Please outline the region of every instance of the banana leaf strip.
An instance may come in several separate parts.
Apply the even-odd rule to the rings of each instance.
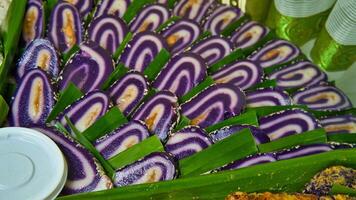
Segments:
[[[9,110],[9,107],[5,100],[2,96],[1,94],[0,96],[0,112],[1,110],[0,115],[0,126],[2,125],[6,118]]]
[[[103,90],[107,90],[114,82],[118,80],[126,74],[129,70],[124,64],[120,63],[119,63],[114,70],[110,75],[106,81],[103,84],[101,88]]]
[[[80,47],[76,44],[67,52],[63,53],[61,57],[62,57],[62,66],[64,66],[70,58],[80,50]]]
[[[289,109],[300,109],[308,111],[307,107],[303,105],[289,105],[285,106],[267,106],[252,108],[248,108],[247,107],[246,112],[251,111],[255,111],[258,117],[259,118],[264,116],[269,115],[273,113]]]
[[[152,0],[134,0],[127,9],[125,13],[122,18],[127,24],[129,24],[140,10],[146,5],[150,3],[154,3],[156,1]]]
[[[181,114],[180,119],[174,130],[177,131],[185,127],[190,125],[191,121],[190,119],[182,115]]]
[[[162,49],[152,61],[147,67],[144,71],[144,73],[149,81],[153,81],[159,73],[161,70],[169,60],[171,56],[169,52],[165,49]]]
[[[249,20],[249,16],[245,15],[241,17],[241,18],[227,26],[226,28],[222,30],[221,35],[223,35],[225,37],[231,36],[232,33],[240,26],[241,26],[241,24],[248,20]]]
[[[128,43],[129,43],[129,40],[130,42],[133,36],[133,33],[129,32],[128,32],[124,38],[120,45],[114,53],[113,55],[113,59],[116,61],[120,57]]]
[[[259,83],[252,87],[247,90],[252,91],[253,91],[253,90],[266,88],[273,87],[273,88],[277,86],[277,84],[276,80],[272,79],[274,80],[266,80],[260,83]]]
[[[182,18],[178,16],[173,16],[170,18],[165,22],[158,27],[155,31],[157,33],[159,33],[170,25],[174,23],[178,20]]]
[[[208,67],[208,69],[207,69],[209,74],[212,74],[217,71],[221,68],[233,62],[234,61],[238,60],[244,57],[245,57],[242,50],[240,49],[236,49],[233,51],[228,55],[222,59],[220,60]]]
[[[328,134],[327,137],[328,141],[330,142],[347,143],[352,144],[356,144],[356,133],[350,133],[352,134],[347,133],[343,133],[337,134],[338,133],[334,134]]]
[[[202,91],[215,83],[213,79],[209,76],[206,79],[199,84],[193,88],[187,93],[183,96],[179,98],[179,102],[182,103],[186,102],[196,95]]]
[[[343,194],[351,196],[356,197],[356,189],[353,189],[342,185],[336,184],[334,185],[333,185],[331,189],[331,193],[332,195]]]

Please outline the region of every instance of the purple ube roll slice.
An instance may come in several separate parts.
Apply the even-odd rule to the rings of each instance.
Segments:
[[[173,10],[174,15],[190,19],[195,21],[199,23],[201,22],[207,13],[209,9],[210,8],[215,4],[215,0],[181,0],[176,4]]]
[[[263,39],[269,32],[270,30],[266,27],[254,21],[251,21],[244,24],[237,29],[232,35],[230,40],[235,46],[235,48],[245,49],[253,46]]]
[[[262,88],[264,89],[259,89],[254,91],[248,92],[246,94],[247,103],[247,107],[254,107],[273,106],[280,106],[291,105],[291,99],[288,94],[288,93],[280,89],[276,88]]]
[[[169,11],[164,5],[156,4],[152,4],[143,8],[136,16],[130,24],[130,30],[133,32],[154,31],[162,24],[168,20],[170,16],[170,12]]]
[[[245,96],[243,92],[237,87],[231,84],[216,84],[211,86],[194,97],[187,102],[181,105],[182,114],[191,120],[191,125],[197,125],[203,128],[210,126],[233,116],[238,115],[241,113],[245,105]]]
[[[23,22],[22,35],[22,39],[25,43],[26,45],[30,43],[32,40],[37,39],[43,37],[44,31],[44,25],[45,21],[44,20],[45,16],[44,12],[44,8],[42,0],[29,0],[27,3],[25,14]]]
[[[256,144],[260,144],[269,142],[270,140],[266,134],[260,129],[254,126],[246,125],[233,125],[231,126],[227,126],[217,130],[211,133],[210,136],[212,139],[214,143],[215,143],[226,138],[247,128],[250,129],[251,132],[254,137]]]
[[[77,9],[82,17],[86,17],[92,11],[94,4],[94,0],[62,0],[64,1],[73,4]]]
[[[34,69],[27,72],[20,81],[15,92],[14,96],[12,100],[11,108],[9,116],[9,126],[22,126],[24,127],[35,124],[38,125],[44,125],[55,103],[54,94],[50,81],[45,72],[39,69]]]
[[[125,66],[140,72],[144,72],[146,68],[153,60],[163,48],[167,49],[168,46],[162,36],[152,32],[143,32],[136,34],[126,47],[120,58],[120,62],[126,65]]]
[[[249,56],[249,60],[251,60],[260,63],[260,65],[264,68],[272,67],[272,66],[286,63],[294,59],[300,54],[300,50],[294,45],[287,41],[283,40],[273,40],[269,42],[266,45],[256,52]]]
[[[63,153],[66,159],[68,167],[68,174],[66,182],[62,191],[61,190],[61,195],[67,195],[79,193],[98,191],[102,190],[111,189],[113,186],[113,184],[108,176],[104,172],[102,168],[96,159],[92,155],[88,150],[68,136],[65,135],[52,128],[44,127],[31,127],[41,132],[49,137],[56,143]]]
[[[228,66],[222,68],[213,74],[212,77],[216,83],[229,83],[241,88],[243,90],[245,90],[261,82],[263,78],[263,69],[256,63],[251,61],[245,60],[243,61],[238,61]]]
[[[190,51],[199,55],[204,59],[208,66],[209,65],[213,64],[216,62],[220,60],[226,56],[229,55],[232,49],[232,43],[228,40],[219,36],[213,36],[205,39],[201,41],[195,45],[190,49]]]
[[[333,150],[329,144],[311,144],[313,145],[299,146],[298,147],[291,149],[282,151],[277,153],[277,160],[282,160],[300,157],[316,154],[325,152]]]
[[[197,23],[191,20],[187,19],[180,19],[170,26],[165,30],[164,30],[162,34],[165,39],[166,40],[170,50],[173,54],[181,52],[183,50],[195,41],[199,36],[202,32],[202,31]]]
[[[153,83],[153,87],[159,90],[168,90],[180,97],[188,92],[199,83],[207,77],[206,67],[202,58],[196,54],[190,53],[184,53],[174,56],[168,63],[161,71]]]
[[[325,131],[330,134],[339,133],[356,133],[356,117],[350,114],[346,114],[346,115],[337,116],[333,116],[325,118],[320,120],[320,122]]]
[[[128,7],[129,7],[133,0],[101,0],[98,4],[95,13],[94,17],[98,17],[105,14],[109,15],[113,15],[122,18]]]
[[[78,131],[83,132],[102,116],[105,114],[108,109],[109,105],[109,97],[105,93],[98,91],[93,91],[88,93],[80,99],[78,100],[70,106],[65,109],[58,118],[61,124],[69,130],[70,130],[69,126],[65,117],[67,116],[72,124],[75,126]]]
[[[319,69],[319,68],[308,61],[302,61],[295,63],[279,70],[275,72],[270,75],[269,76],[270,79],[275,79],[277,82],[277,86],[283,89],[309,87],[315,85],[319,85],[319,84],[327,81],[327,75]]]
[[[178,118],[176,109],[178,100],[176,96],[172,93],[168,91],[160,91],[154,95],[147,101],[142,104],[133,114],[132,119],[136,120],[140,120],[144,122],[147,126],[150,131],[155,134],[163,141],[165,140],[176,122],[177,118]]]
[[[288,136],[298,134],[320,128],[320,124],[318,122],[315,117],[305,111],[298,109],[293,109],[291,110],[287,110],[271,114],[272,115],[265,116],[259,119],[260,128],[270,139],[272,141]]]
[[[176,132],[171,136],[169,138],[166,144],[165,145],[165,150],[169,153],[173,154],[179,160],[192,155],[212,145],[212,141],[204,130],[198,127],[189,126],[182,129]]]
[[[149,132],[146,126],[142,122],[133,120],[123,125],[111,133],[100,138],[96,140],[93,144],[95,147],[101,154],[107,160],[122,152],[131,147],[139,143],[143,140],[149,137]]]
[[[230,6],[228,5],[220,5],[220,6],[216,8],[213,12],[208,18],[204,25],[204,29],[210,31],[213,35],[217,35],[229,25],[235,22],[240,19],[243,15],[243,14],[239,8]]]
[[[128,31],[128,29],[124,21],[117,17],[113,16],[106,15],[102,15],[102,16],[95,18],[90,24],[87,31],[89,39],[97,43],[111,54],[115,52],[122,42]]]
[[[326,85],[322,85],[318,86],[313,86],[300,91],[295,93],[292,98],[295,104],[300,104],[305,105],[309,108],[313,110],[326,111],[324,110],[331,111],[337,111],[352,108],[352,103],[344,93],[339,89],[335,87]]]
[[[59,71],[59,61],[57,53],[50,41],[43,39],[36,39],[31,42],[27,47],[25,51],[20,58],[18,63],[17,68],[16,78],[19,79],[29,70],[37,68],[40,68],[45,71],[54,79],[56,79],[58,75]]]
[[[78,11],[72,4],[64,2],[58,2],[55,6],[52,11],[49,21],[48,32],[48,38],[60,52],[66,52],[70,50],[73,46],[82,42],[82,29],[81,19]]]
[[[126,116],[130,114],[137,106],[148,92],[148,84],[146,79],[141,73],[132,71],[126,74],[112,85],[110,87],[108,90],[111,99],[114,103],[122,112]]]
[[[147,183],[151,183],[156,182],[170,180],[174,179],[177,175],[177,163],[175,159],[170,154],[162,152],[157,152],[151,154],[136,162],[118,170],[115,175],[114,180],[114,184],[118,187]]]
[[[256,165],[260,164],[273,162],[277,161],[276,158],[276,156],[272,153],[268,153],[266,154],[260,154],[252,156],[239,160],[237,160],[231,163],[226,165],[219,169],[219,171],[229,170],[233,170],[242,168]]]
[[[58,83],[60,90],[64,90],[68,85],[71,81],[73,83],[85,93],[92,91],[96,89],[99,89],[113,71],[114,70],[113,61],[108,53],[103,49],[95,42],[90,41],[79,45],[80,49],[68,62],[64,68],[60,75],[61,77]]]

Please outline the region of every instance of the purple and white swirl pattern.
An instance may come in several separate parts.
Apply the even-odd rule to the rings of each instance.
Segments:
[[[252,156],[239,160],[233,162],[219,169],[219,171],[232,170],[238,169],[242,168],[256,165],[261,164],[273,162],[277,161],[276,156],[272,153],[268,153],[264,154],[260,154]]]
[[[187,102],[181,105],[182,115],[188,117],[191,121],[191,125],[195,125],[199,126],[203,128],[210,126],[233,116],[238,115],[241,113],[245,105],[245,96],[243,92],[237,87],[233,85],[229,84],[216,84],[211,86],[194,97]]]
[[[330,134],[339,133],[356,133],[356,117],[350,114],[345,114],[347,115],[334,116],[328,117],[320,120],[320,122],[325,131]]]
[[[89,15],[89,14],[92,10],[94,5],[94,0],[62,0],[64,1],[73,4],[78,10],[81,16],[84,18]]]
[[[96,12],[95,11],[94,17],[98,17],[105,14],[106,15],[112,15],[122,18],[125,13],[127,9],[132,2],[134,0],[101,0],[99,4],[97,5]]]
[[[176,4],[173,10],[174,15],[190,19],[195,21],[199,24],[203,19],[207,13],[209,9],[216,2],[213,0],[181,0]]]
[[[129,148],[139,143],[148,137],[149,137],[149,132],[146,126],[142,122],[133,120],[128,122],[112,132],[94,141],[93,145],[94,145],[96,149],[100,152],[103,157],[107,160],[115,156]]]
[[[243,130],[244,129],[250,129],[251,132],[254,137],[256,144],[260,144],[269,142],[270,141],[267,135],[260,129],[254,126],[248,125],[234,125],[230,126],[227,126],[210,133],[210,135],[214,143],[215,143],[226,138]]]
[[[329,144],[311,144],[313,145],[299,146],[298,147],[291,149],[282,151],[277,153],[277,160],[283,160],[300,157],[316,154],[325,152],[333,150]]]
[[[263,78],[263,69],[256,63],[251,61],[245,60],[241,61],[238,61],[228,66],[222,68],[213,74],[212,77],[216,83],[229,83],[234,85],[242,89],[243,90],[245,90],[261,82]]]
[[[190,51],[199,55],[204,59],[208,66],[209,65],[213,64],[216,62],[220,60],[231,53],[232,49],[232,43],[228,40],[219,36],[212,36],[201,41],[195,45],[190,49]]]
[[[268,28],[254,21],[249,21],[241,26],[232,34],[231,38],[231,42],[234,44],[235,48],[245,49],[246,48],[254,46],[256,44],[264,38],[270,31]]]
[[[287,110],[271,114],[272,115],[265,116],[259,119],[260,124],[260,128],[270,139],[272,141],[288,136],[298,134],[316,129],[321,127],[315,117],[305,111],[298,109],[294,109],[292,110]]]
[[[168,141],[165,145],[165,150],[173,155],[179,160],[192,155],[212,145],[212,142],[207,133],[202,129],[198,127],[189,126],[182,129],[177,132],[173,133],[173,135],[169,137]]]
[[[292,96],[294,104],[300,104],[305,105],[309,108],[313,110],[323,111],[327,110],[328,111],[337,111],[352,108],[352,103],[344,93],[339,89],[335,87],[326,85],[322,85],[320,86],[313,86],[309,88],[300,91],[296,93]]]
[[[159,90],[167,90],[173,93],[179,97],[183,96],[185,94],[207,77],[206,67],[202,58],[196,54],[190,53],[184,53],[176,56],[171,59],[168,63],[161,71],[153,83],[153,87]]]
[[[247,107],[255,107],[274,106],[282,106],[291,105],[292,101],[287,92],[277,88],[263,88],[265,89],[260,89],[246,93],[247,105]]]
[[[44,20],[45,16],[43,3],[42,0],[29,0],[27,3],[26,9],[23,22],[22,33],[22,39],[25,43],[26,45],[30,43],[32,41],[39,38],[43,37],[45,27]]]

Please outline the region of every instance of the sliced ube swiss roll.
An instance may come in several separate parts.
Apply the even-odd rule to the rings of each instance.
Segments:
[[[229,83],[234,85],[242,89],[243,90],[245,90],[261,82],[263,78],[263,70],[260,65],[256,63],[251,61],[245,60],[243,61],[238,61],[228,66],[222,68],[213,74],[212,77],[216,83]]]
[[[51,42],[45,39],[36,39],[31,42],[27,47],[20,59],[18,63],[17,68],[16,78],[19,79],[25,74],[26,74],[28,70],[39,68],[47,72],[51,77],[51,78],[56,79],[59,73],[59,61],[57,52],[51,43]]]
[[[148,83],[145,77],[139,72],[131,71],[126,74],[113,84],[108,90],[111,99],[114,103],[121,111],[125,116],[129,115],[137,106],[148,92]]]
[[[62,0],[74,5],[77,9],[82,17],[84,18],[92,11],[94,4],[94,0]]]
[[[234,125],[230,126],[227,126],[217,130],[211,133],[210,136],[212,139],[214,143],[215,143],[228,137],[243,130],[244,129],[250,129],[251,132],[254,137],[256,144],[260,144],[269,142],[270,140],[266,134],[260,129],[254,126],[248,125]]]
[[[22,33],[22,39],[25,43],[26,45],[28,44],[35,39],[37,39],[43,37],[45,27],[44,22],[45,24],[45,17],[44,8],[42,0],[29,0],[27,3],[25,14],[23,22]]]
[[[60,79],[58,84],[60,90],[64,90],[70,82],[74,83],[79,89],[86,93],[92,91],[96,89],[100,89],[101,85],[106,81],[109,76],[114,70],[113,61],[110,55],[102,48],[95,42],[90,41],[80,45],[80,50],[68,61],[60,75]]]
[[[291,110],[287,110],[271,114],[272,115],[265,116],[259,119],[260,124],[260,128],[270,139],[272,141],[288,136],[298,134],[316,129],[321,127],[319,123],[315,118],[315,117],[305,111],[298,109],[293,109]]]
[[[232,43],[228,40],[219,36],[213,36],[205,39],[201,41],[195,45],[190,49],[190,51],[199,55],[204,59],[208,66],[209,65],[213,64],[216,62],[220,60],[231,53],[232,49]]]
[[[334,116],[325,118],[320,120],[320,122],[325,131],[330,134],[337,133],[356,133],[356,117],[350,114],[346,114],[348,115]]]
[[[176,56],[172,58],[169,62],[161,71],[153,83],[153,87],[159,90],[166,90],[170,91],[179,97],[183,96],[199,83],[207,77],[206,67],[202,58],[196,54],[190,53],[184,53]]]
[[[78,131],[82,132],[92,125],[93,123],[106,113],[109,107],[109,97],[105,93],[98,91],[93,91],[88,93],[80,99],[78,100],[70,106],[65,109],[58,118],[59,122],[70,131],[70,128],[65,117],[68,117],[70,121],[75,127]]]
[[[209,9],[210,8],[214,5],[215,1],[213,0],[181,0],[176,4],[173,10],[174,15],[190,19],[195,21],[199,24],[203,19],[207,13]]]
[[[276,156],[272,153],[268,153],[264,154],[259,154],[252,156],[239,160],[237,160],[231,163],[226,165],[219,169],[219,171],[229,170],[233,170],[242,168],[256,165],[260,164],[273,162],[277,161]]]
[[[151,154],[136,162],[118,170],[116,172],[114,179],[114,184],[118,187],[123,187],[123,186],[157,182],[162,181],[170,180],[174,179],[178,175],[178,171],[177,162],[174,157],[167,153],[161,152],[157,152]]]
[[[164,23],[168,20],[170,16],[170,12],[169,11],[164,5],[156,4],[152,4],[143,8],[136,16],[130,24],[130,30],[135,33],[136,32],[151,31],[155,31],[160,25]]]
[[[277,160],[282,160],[300,157],[316,154],[325,152],[333,150],[329,144],[313,144],[311,145],[299,146],[295,148],[287,150],[282,151],[277,153]]]
[[[272,67],[272,66],[286,63],[296,58],[300,53],[300,52],[299,48],[287,41],[283,40],[272,40],[259,50],[253,54],[249,56],[249,60],[251,60],[260,63],[260,65],[264,68]]]
[[[219,35],[221,31],[227,27],[229,25],[235,22],[240,19],[243,15],[243,14],[239,8],[230,6],[228,5],[220,5],[218,8],[214,9],[213,13],[210,15],[204,25],[204,29],[211,32],[214,35]]]
[[[111,54],[113,54],[117,49],[123,40],[126,35],[128,31],[127,25],[126,25],[124,21],[119,18],[115,16],[106,15],[102,15],[102,16],[95,18],[90,24],[88,28],[87,34],[89,39],[97,43]]]
[[[142,122],[133,120],[123,125],[109,134],[102,137],[96,140],[93,144],[95,147],[101,154],[107,160],[122,152],[140,142],[150,136],[148,129]]]
[[[246,48],[252,47],[264,38],[270,31],[268,28],[254,21],[251,21],[244,24],[237,29],[232,35],[230,41],[234,44],[235,48],[245,49]]]
[[[190,126],[182,129],[176,132],[171,136],[169,138],[166,144],[165,145],[165,150],[169,153],[173,154],[179,160],[192,155],[212,145],[212,140],[209,138],[207,133],[202,129],[198,127]]]
[[[44,125],[55,103],[54,92],[50,81],[45,72],[39,69],[34,69],[27,72],[20,81],[18,86],[12,99],[11,110],[9,116],[9,126],[22,126],[24,127],[35,124],[38,125]]]
[[[39,127],[37,126],[32,128],[37,130],[46,135],[54,141],[58,146],[61,150],[65,156],[68,167],[68,174],[66,182],[61,192],[61,195],[67,195],[79,193],[98,191],[103,190],[110,189],[114,186],[110,179],[105,173],[99,163],[88,150],[78,143],[74,141],[71,137],[65,135],[59,132],[53,128],[43,127]]]
[[[150,131],[155,134],[163,141],[166,139],[169,133],[175,124],[178,118],[177,113],[177,103],[178,99],[174,94],[168,91],[160,91],[154,95],[147,101],[142,104],[135,112],[131,118],[135,120],[140,120],[144,122],[147,126]]]
[[[277,86],[283,89],[309,87],[315,85],[319,85],[319,84],[327,81],[327,75],[323,72],[316,66],[310,62],[308,61],[300,61],[274,72],[270,75],[269,76],[270,79],[275,79],[277,83]]]
[[[143,32],[136,34],[126,47],[120,58],[120,62],[122,62],[126,67],[130,68],[143,73],[146,68],[153,60],[159,53],[163,48],[167,49],[168,47],[166,42],[163,37],[155,33],[151,32]]]
[[[339,89],[335,87],[326,85],[321,85],[319,86],[313,86],[309,88],[300,91],[294,94],[292,98],[295,104],[300,104],[305,105],[309,108],[313,110],[326,111],[324,110],[331,111],[337,111],[352,108],[352,104],[348,97]]]
[[[187,19],[180,19],[170,26],[165,30],[164,30],[162,34],[166,41],[169,47],[169,49],[173,54],[181,52],[183,50],[194,42],[199,36],[202,32],[199,25],[195,22],[191,20]]]
[[[254,91],[248,92],[246,94],[247,103],[247,107],[254,107],[273,106],[280,106],[291,105],[291,99],[288,94],[288,93],[280,89],[276,88],[262,88],[264,89],[259,89]]]
[[[105,14],[109,15],[113,15],[117,17],[123,17],[124,14],[129,6],[132,2],[134,0],[102,0],[98,3],[94,16],[97,17],[98,17]]]
[[[245,96],[243,92],[237,87],[231,84],[216,84],[211,86],[194,97],[187,102],[181,105],[182,114],[191,120],[191,125],[195,125],[199,126],[203,128],[210,126],[233,116],[238,115],[241,113],[245,105]]]
[[[60,52],[66,52],[70,50],[73,46],[82,42],[82,33],[83,27],[82,27],[80,15],[78,11],[72,4],[64,2],[60,2],[55,5],[52,11],[49,21],[48,32],[48,38]]]

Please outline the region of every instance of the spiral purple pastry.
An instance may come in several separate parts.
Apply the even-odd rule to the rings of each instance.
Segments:
[[[155,134],[163,141],[166,139],[169,133],[176,122],[177,118],[176,105],[178,100],[176,96],[172,93],[167,91],[160,91],[154,95],[147,101],[140,106],[135,112],[131,118],[135,120],[140,120],[144,122],[147,126],[150,131]]]
[[[69,126],[65,117],[68,117],[70,121],[75,127],[78,131],[82,132],[92,125],[92,124],[106,113],[109,107],[109,97],[105,93],[98,91],[93,91],[88,93],[80,99],[78,100],[70,106],[65,109],[58,118],[58,119],[63,126],[70,130]]]
[[[215,2],[214,0],[181,0],[176,4],[173,10],[174,15],[190,19],[195,21],[199,24],[205,16],[208,10]]]
[[[168,45],[170,50],[173,54],[181,52],[183,50],[195,41],[199,36],[202,32],[202,31],[197,23],[191,20],[187,19],[181,19],[177,21],[172,25],[165,30],[164,30],[162,34],[166,41]]]
[[[166,144],[165,145],[165,150],[175,156],[179,160],[192,155],[212,145],[212,141],[204,130],[198,127],[194,127],[190,126],[191,127],[186,127],[182,129],[170,136]]]
[[[288,94],[284,91],[280,89],[276,88],[263,88],[265,89],[260,89],[246,93],[247,105],[247,107],[254,107],[273,106],[280,106],[291,105],[291,99]]]
[[[214,9],[213,13],[210,15],[204,25],[204,29],[209,31],[214,35],[219,35],[221,31],[227,27],[229,25],[235,22],[240,19],[243,15],[243,14],[239,8],[227,5],[220,5],[218,8]]]
[[[166,90],[170,91],[179,97],[183,96],[199,83],[204,80],[207,74],[205,65],[203,59],[199,56],[192,53],[184,53],[176,56],[172,58],[169,62],[161,71],[153,83],[153,87],[159,90]]]
[[[94,0],[62,0],[70,3],[76,7],[82,17],[86,17],[92,11],[94,4]]]
[[[231,53],[232,49],[232,43],[228,40],[219,36],[212,36],[201,41],[195,45],[190,49],[190,51],[199,55],[204,59],[208,66],[209,65],[213,64],[216,62],[220,60]]]
[[[101,85],[105,82],[114,69],[113,62],[110,55],[102,48],[95,42],[90,41],[79,45],[80,49],[69,61],[65,66],[63,70],[60,75],[61,77],[58,83],[60,90],[64,90],[70,82],[74,83],[81,90],[86,93],[92,91],[96,89],[100,89]]]
[[[44,12],[44,8],[42,0],[28,0],[27,5],[23,22],[22,33],[22,38],[26,45],[28,44],[35,39],[37,39],[43,37],[44,29],[44,25],[45,21],[44,20],[45,16]]]
[[[113,184],[108,176],[104,172],[101,166],[88,150],[78,143],[74,141],[71,137],[65,135],[52,128],[44,127],[31,127],[37,130],[46,135],[50,138],[56,143],[63,153],[66,159],[68,167],[68,174],[66,182],[61,192],[61,195],[68,195],[72,194],[105,190],[113,188]]]
[[[17,68],[16,78],[19,79],[29,70],[39,68],[45,71],[53,78],[57,78],[59,71],[59,61],[57,53],[50,41],[43,39],[36,39],[31,42],[27,47],[25,51],[20,58]]]
[[[211,86],[194,97],[187,102],[181,105],[182,114],[187,117],[191,120],[191,125],[197,125],[203,128],[210,126],[233,116],[238,115],[241,113],[245,105],[245,97],[242,91],[237,87],[233,85],[229,84],[216,84]]]
[[[167,45],[164,39],[159,35],[152,32],[143,32],[136,34],[126,47],[123,53],[120,58],[120,62],[126,65],[125,66],[140,72],[144,72],[146,68],[153,60],[163,48],[167,49]]]
[[[35,124],[40,125],[44,125],[55,103],[54,94],[50,81],[45,72],[39,69],[34,69],[27,72],[20,81],[15,92],[14,96],[12,100],[11,108],[9,116],[9,126],[22,126],[24,127]]]
[[[213,74],[212,77],[216,83],[229,83],[241,88],[243,90],[245,90],[261,82],[263,77],[263,69],[256,63],[251,61],[245,60],[241,61],[238,61],[228,66],[222,68]]]
[[[267,135],[260,129],[254,126],[246,125],[234,125],[230,126],[227,126],[217,130],[211,133],[210,135],[214,143],[215,143],[226,138],[247,128],[250,129],[251,132],[254,137],[256,144],[260,144],[269,142],[270,141]]]
[[[283,89],[309,87],[315,85],[319,85],[319,84],[327,81],[327,75],[323,72],[316,66],[308,61],[302,61],[294,64],[290,65],[275,72],[270,75],[269,76],[270,79],[275,79],[277,82],[277,86]]]
[[[128,31],[128,29],[124,21],[119,18],[114,16],[103,15],[99,17],[94,19],[90,24],[88,28],[88,35],[89,39],[99,44],[111,54],[113,54],[117,49],[120,45],[126,35]]]
[[[321,120],[320,121],[321,124],[325,131],[330,134],[337,133],[356,133],[356,117],[350,114],[346,114],[348,115],[334,116],[328,117]]]
[[[287,41],[283,40],[272,40],[259,50],[253,54],[249,56],[249,60],[251,60],[260,63],[260,65],[264,68],[272,67],[272,66],[281,64],[286,63],[296,58],[300,53],[300,52],[299,48]]]
[[[241,26],[233,33],[231,37],[231,41],[235,46],[235,48],[245,49],[246,48],[251,47],[258,43],[260,41],[268,34],[270,30],[266,27],[254,21],[251,21],[246,23]]]
[[[146,126],[142,122],[133,120],[127,123],[115,130],[111,133],[100,138],[96,140],[93,144],[95,147],[101,154],[107,160],[122,152],[131,147],[139,143],[143,140],[149,137],[149,132]]]
[[[272,115],[265,116],[259,119],[260,124],[260,128],[270,139],[272,141],[288,136],[298,134],[320,128],[319,124],[315,117],[305,111],[298,109],[294,109],[292,110],[287,110],[271,114]]]
[[[64,2],[59,2],[53,9],[49,20],[48,33],[48,38],[60,52],[66,52],[70,50],[73,46],[82,42],[82,28],[81,19],[78,11],[72,4]]]
[[[298,147],[291,149],[282,151],[277,153],[277,160],[283,160],[300,157],[316,154],[325,152],[333,150],[329,144],[311,144],[313,145],[299,146]]]
[[[123,17],[124,14],[129,6],[132,2],[134,0],[101,0],[97,6],[96,11],[94,16],[97,17],[98,17],[105,14],[108,15],[113,15],[117,17]]]
[[[313,86],[309,88],[305,89],[294,94],[293,99],[294,104],[300,104],[305,105],[309,108],[313,110],[326,111],[324,110],[330,111],[334,111],[343,110],[347,109],[352,108],[352,103],[344,93],[339,89],[335,87],[326,85],[319,86]]]
[[[138,72],[133,71],[126,74],[112,85],[108,90],[111,99],[114,103],[122,112],[126,116],[130,114],[137,106],[148,92],[148,84],[146,78],[142,74]]]
[[[135,18],[130,24],[130,30],[135,33],[136,32],[150,31],[154,31],[162,24],[168,20],[170,16],[170,12],[169,11],[165,6],[158,4],[152,4],[145,7],[137,14]]]
[[[170,154],[162,152],[157,152],[151,154],[136,162],[118,170],[116,172],[114,179],[114,184],[118,187],[123,187],[123,186],[157,182],[162,181],[170,180],[174,179],[177,175],[177,163],[175,159]]]
[[[219,171],[232,170],[238,169],[242,168],[256,165],[260,164],[273,162],[277,161],[276,156],[272,153],[269,153],[265,154],[259,154],[252,156],[239,160],[237,160],[219,169]]]

